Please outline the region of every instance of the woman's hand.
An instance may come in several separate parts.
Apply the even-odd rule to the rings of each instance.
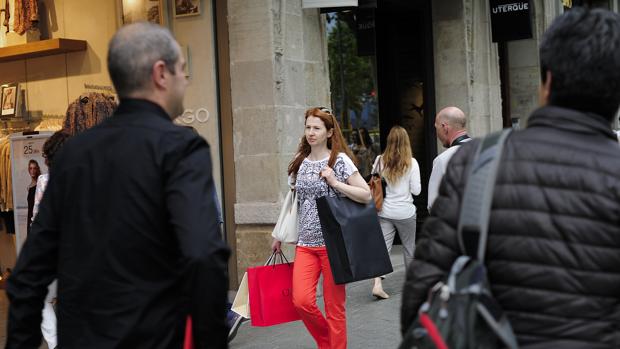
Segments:
[[[281,253],[281,241],[274,239],[271,247],[273,252],[280,253]]]
[[[327,184],[334,188],[338,181],[333,170],[333,169],[328,166],[327,166],[321,171],[320,176],[326,180]]]

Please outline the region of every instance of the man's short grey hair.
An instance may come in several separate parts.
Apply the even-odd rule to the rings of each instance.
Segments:
[[[450,125],[457,130],[465,129],[467,125],[467,119],[463,111],[456,107],[446,107],[439,112],[438,117],[442,118]]]
[[[110,41],[107,60],[108,70],[116,91],[121,99],[133,93],[147,88],[152,72],[153,65],[160,60],[164,62],[169,72],[175,74],[175,65],[179,58],[178,45],[169,30],[158,25],[146,22],[139,22],[122,27]]]

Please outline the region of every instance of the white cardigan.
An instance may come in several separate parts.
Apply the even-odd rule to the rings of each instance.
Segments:
[[[412,194],[418,196],[421,191],[421,183],[419,166],[415,158],[412,158],[411,166],[408,172],[395,183],[391,183],[386,180],[386,194],[384,200],[382,209],[378,214],[379,217],[401,220],[413,217],[416,213],[416,208],[413,202]],[[379,168],[383,169],[384,165],[381,159],[378,155],[374,162],[373,169],[373,174]],[[381,165],[377,166],[379,161],[381,161]]]

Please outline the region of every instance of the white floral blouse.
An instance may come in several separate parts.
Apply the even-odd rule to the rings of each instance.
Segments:
[[[321,226],[316,205],[316,199],[325,195],[336,196],[334,190],[328,191],[328,186],[325,180],[321,179],[320,173],[327,165],[329,158],[317,161],[311,161],[306,158],[302,163],[298,171],[295,183],[295,189],[297,193],[298,203],[298,226],[299,236],[298,245],[306,247],[323,247],[325,243],[323,238]],[[337,180],[341,182],[346,182],[348,178],[358,170],[350,158],[345,153],[340,153],[338,156],[333,168]]]
[[[39,211],[39,206],[41,201],[43,197],[44,192],[47,186],[49,179],[49,174],[43,174],[38,177],[35,194],[33,210],[33,215],[32,219],[34,222],[34,219],[37,215]]]

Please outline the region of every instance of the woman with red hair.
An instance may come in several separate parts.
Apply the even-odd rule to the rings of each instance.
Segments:
[[[299,240],[297,244],[293,275],[293,302],[305,325],[321,349],[347,348],[345,303],[346,299],[345,285],[335,285],[326,250],[316,205],[316,199],[323,196],[343,195],[357,202],[367,204],[371,199],[370,190],[355,165],[336,119],[327,108],[316,107],[307,110],[305,114],[305,130],[296,154],[288,167],[289,181],[297,192],[298,206],[298,224]],[[325,317],[316,305],[316,290],[318,281],[321,274],[323,275],[323,297],[325,305]],[[272,247],[276,251],[280,251],[280,241],[275,240]]]

